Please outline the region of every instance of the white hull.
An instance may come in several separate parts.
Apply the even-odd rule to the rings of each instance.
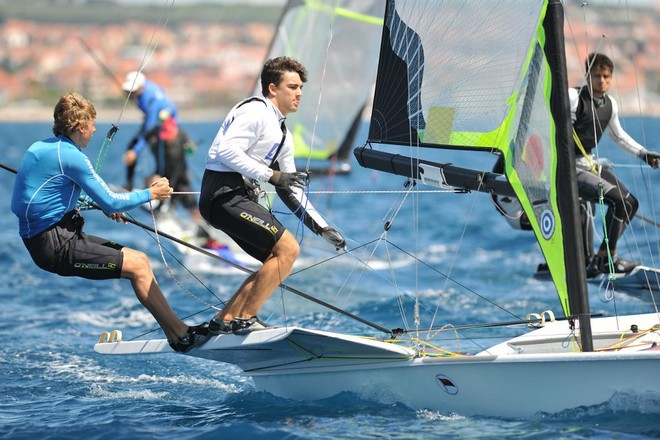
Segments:
[[[330,397],[344,391],[354,393],[363,398],[384,403],[400,402],[414,409],[428,409],[457,414],[508,417],[526,417],[540,412],[551,413],[582,406],[592,406],[608,402],[615,394],[626,393],[638,394],[640,389],[660,400],[660,384],[657,379],[660,363],[660,352],[637,352],[624,357],[616,353],[520,355],[510,356],[481,356],[439,359],[420,358],[384,364],[359,366],[340,366],[272,372],[250,372],[258,389],[281,397],[312,400]]]
[[[443,357],[416,355],[414,351],[393,343],[342,334],[296,328],[275,328],[240,336],[229,335],[215,337],[189,355],[237,365],[254,380],[257,389],[287,398],[310,400],[327,398],[342,392],[351,392],[362,398],[383,403],[400,402],[414,409],[427,409],[456,414],[510,417],[524,417],[539,413],[553,413],[572,408],[606,403],[617,394],[631,394],[660,400],[660,382],[657,378],[660,367],[660,336],[656,330],[619,346],[622,350],[587,353],[574,352],[571,344],[566,343],[569,331],[567,322],[552,322],[539,329],[474,355]],[[628,330],[633,323],[645,331],[660,322],[656,313],[619,318],[592,319],[596,350],[617,343],[633,334]],[[106,354],[123,354],[171,352],[164,340],[96,344],[96,351]]]

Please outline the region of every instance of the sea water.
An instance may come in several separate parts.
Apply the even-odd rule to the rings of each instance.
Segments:
[[[149,313],[138,303],[127,280],[95,281],[60,277],[39,270],[31,260],[18,235],[16,218],[9,209],[14,174],[0,169],[1,205],[4,215],[0,219],[0,437],[16,439],[140,439],[163,438],[190,439],[235,438],[263,439],[392,438],[612,438],[627,439],[660,437],[660,401],[618,397],[603,405],[521,419],[479,417],[408,408],[398,403],[367,400],[349,393],[313,403],[288,400],[255,391],[253,383],[234,366],[176,354],[114,357],[96,354],[92,349],[102,332],[119,328],[126,339],[163,337]],[[354,172],[347,176],[312,176],[310,197],[317,207],[348,239],[349,253],[338,257],[330,245],[299,226],[282,205],[273,202],[283,221],[302,243],[301,258],[287,284],[385,327],[414,327],[414,302],[419,301],[421,326],[499,321],[549,309],[560,313],[552,286],[531,276],[542,258],[530,233],[510,229],[485,194],[425,193],[402,196],[405,179],[359,168],[353,159]],[[158,281],[177,314],[190,324],[206,321],[215,313],[205,304],[227,300],[245,277],[241,272],[207,270],[220,262],[183,258],[172,244],[161,238],[162,253],[154,237],[136,226],[114,223],[97,211],[84,212],[87,233],[98,234],[149,253]],[[272,322],[357,333],[371,329],[278,289],[264,307],[260,317]],[[606,142],[601,151],[620,165],[615,171],[641,201],[640,215],[657,221],[660,216],[656,195],[660,175]],[[50,135],[50,124],[0,124],[0,162],[16,169],[29,143]],[[621,255],[660,267],[658,228],[636,218],[620,247]],[[608,314],[653,312],[655,308],[648,297],[607,291],[591,285],[591,311]],[[124,124],[115,138],[100,173],[108,182],[120,185],[126,181],[120,157],[137,126]],[[206,151],[220,122],[184,124],[200,148],[190,159],[192,183],[198,189]],[[625,120],[628,131],[653,149],[660,150],[657,118]],[[469,157],[447,152],[437,160],[487,169],[494,160],[489,154]],[[488,334],[475,334],[460,344],[448,337],[451,346],[472,353],[494,336],[506,336],[506,330],[495,330]],[[108,125],[99,124],[97,135],[86,152],[94,163]],[[150,215],[138,210],[133,213],[139,221],[153,225]],[[148,152],[140,158],[141,173],[150,171]]]

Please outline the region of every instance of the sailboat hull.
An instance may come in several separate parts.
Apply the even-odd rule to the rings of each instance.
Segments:
[[[525,417],[539,413],[554,413],[577,407],[605,404],[617,395],[633,395],[637,400],[642,395],[660,402],[660,382],[656,379],[660,366],[660,351],[659,316],[654,314],[593,319],[592,324],[596,352],[582,353],[569,337],[579,330],[571,330],[567,321],[552,321],[535,330],[474,355],[447,357],[434,357],[407,350],[408,358],[400,358],[406,354],[403,347],[389,343],[325,332],[315,332],[320,336],[313,347],[298,339],[297,348],[316,355],[305,360],[290,363],[276,362],[256,368],[245,368],[243,373],[252,377],[258,390],[268,392],[281,397],[310,400],[324,399],[344,392],[351,392],[364,399],[387,403],[400,402],[414,409],[429,409],[449,413],[506,417]],[[367,341],[371,350],[384,350],[379,356],[369,355],[357,346]]]
[[[655,314],[592,319],[595,352],[581,353],[569,337],[579,329],[571,330],[567,321],[549,321],[539,329],[497,345],[474,356],[441,357],[415,356],[407,359],[357,365],[349,362],[322,363],[316,362],[244,372],[253,378],[258,389],[283,397],[302,399],[322,399],[344,392],[351,392],[363,398],[386,403],[400,402],[414,409],[433,409],[444,413],[471,414],[505,417],[525,417],[540,413],[554,413],[573,408],[605,404],[616,396],[632,395],[636,399],[647,397],[655,401],[655,408],[660,411],[660,383],[657,379],[660,363],[659,317]]]
[[[257,390],[286,398],[313,400],[328,398],[343,392],[353,393],[361,398],[387,404],[398,402],[415,409],[428,409],[457,414],[508,417],[524,417],[540,413],[554,413],[577,407],[605,404],[617,395],[632,395],[635,399],[648,398],[660,403],[660,383],[657,379],[660,368],[660,318],[655,314],[593,319],[595,352],[580,353],[569,335],[575,334],[566,321],[548,321],[540,328],[474,355],[436,357],[416,352],[403,343],[294,327],[272,328],[243,335],[219,335],[186,355],[234,364],[243,370],[242,374],[253,378]],[[96,343],[95,350],[102,354],[127,355],[172,352],[165,340],[117,341]]]
[[[554,413],[577,407],[604,404],[617,395],[633,394],[638,397],[640,390],[656,399],[660,399],[660,383],[655,379],[660,365],[660,352],[637,352],[623,357],[615,353],[521,355],[517,356],[478,356],[455,359],[415,359],[384,364],[343,368],[339,366],[310,369],[272,372],[250,372],[258,389],[282,397],[313,400],[327,398],[342,392],[351,392],[365,399],[386,403],[400,402],[414,409],[429,409],[449,413],[506,417],[525,417],[540,413]]]

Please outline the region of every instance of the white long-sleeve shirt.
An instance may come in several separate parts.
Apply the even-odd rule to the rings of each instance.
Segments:
[[[291,133],[287,129],[284,143],[278,154],[277,151],[283,136],[281,125],[285,118],[278,108],[268,99],[261,97],[252,97],[237,104],[231,109],[215,137],[207,155],[206,168],[218,172],[236,172],[248,178],[261,182],[266,182],[273,176],[272,162],[275,155],[280,171],[290,173],[296,171],[294,156],[294,146]],[[289,191],[296,201],[316,223],[318,228],[328,227],[327,223],[314,207],[300,188],[294,188]],[[292,211],[296,211],[291,202],[283,199]]]

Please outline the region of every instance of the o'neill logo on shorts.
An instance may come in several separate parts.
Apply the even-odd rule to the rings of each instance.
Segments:
[[[74,268],[80,269],[91,270],[115,270],[116,268],[116,264],[112,263],[105,264],[91,263],[74,263]]]
[[[240,215],[243,219],[260,226],[273,234],[277,234],[278,230],[277,226],[272,225],[265,221],[246,212],[242,212]]]

